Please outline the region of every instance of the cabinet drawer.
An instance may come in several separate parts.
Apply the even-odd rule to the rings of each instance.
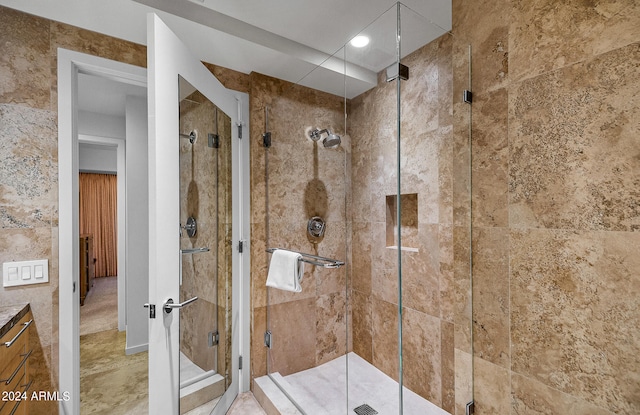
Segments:
[[[7,390],[2,392],[0,396],[0,415],[10,414],[14,415],[22,412],[17,411],[12,414],[13,410],[18,406],[18,402],[29,399],[28,393],[25,395],[28,385],[27,387],[26,381],[27,377],[26,372],[18,375],[13,382],[8,386],[14,386],[11,388],[7,388]],[[26,408],[26,402],[24,402],[19,406]],[[2,386],[6,386],[5,381]]]
[[[31,354],[29,347],[29,327],[32,320],[31,313],[27,312],[24,316],[9,329],[0,339],[0,400],[0,415],[22,415],[27,414],[28,401],[20,400],[23,392],[27,391],[28,377],[28,360]]]
[[[33,321],[32,320],[31,313],[29,312],[18,321],[5,335],[0,338],[0,369],[3,368],[12,357],[16,349],[20,349],[24,345],[28,344],[29,328]]]
[[[24,345],[21,352],[14,355],[14,359],[10,361],[8,365],[0,372],[0,392],[10,391],[14,391],[19,389],[21,385],[20,382],[22,382],[22,385],[26,384],[27,376],[27,361],[31,353],[24,351]]]

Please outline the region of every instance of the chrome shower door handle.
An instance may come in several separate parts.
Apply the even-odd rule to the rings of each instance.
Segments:
[[[182,303],[174,303],[173,299],[171,298],[168,299],[163,306],[163,311],[167,314],[171,313],[173,309],[179,309],[194,302],[199,299],[197,298],[199,297],[194,297]]]

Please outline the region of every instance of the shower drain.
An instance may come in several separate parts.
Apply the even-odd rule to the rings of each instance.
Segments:
[[[375,415],[379,413],[371,407],[367,404],[362,404],[364,405],[359,406],[354,409],[354,412],[359,415]]]

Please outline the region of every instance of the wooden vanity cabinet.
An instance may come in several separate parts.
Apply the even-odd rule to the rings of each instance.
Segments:
[[[28,311],[16,322],[12,321],[8,323],[11,327],[0,339],[0,397],[0,415],[25,415],[29,413],[28,408],[31,395],[30,387],[32,382],[29,378],[29,361],[32,351],[29,347],[29,333],[32,320],[32,312]]]

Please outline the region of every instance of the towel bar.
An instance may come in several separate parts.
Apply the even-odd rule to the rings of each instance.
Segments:
[[[302,257],[300,261],[325,268],[338,268],[346,263],[345,262],[328,258],[296,251],[291,251],[299,253]],[[269,248],[265,251],[272,253],[277,250],[283,248]]]

